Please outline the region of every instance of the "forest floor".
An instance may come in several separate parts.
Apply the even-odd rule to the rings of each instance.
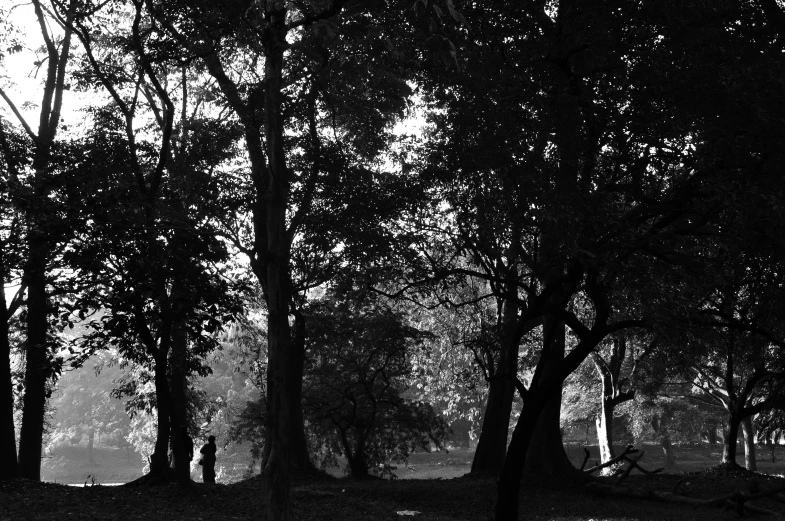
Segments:
[[[156,486],[96,486],[78,487],[18,480],[0,482],[0,521],[53,520],[120,520],[217,521],[263,519],[259,477],[235,483],[212,485],[196,484],[188,491],[174,484]],[[412,519],[426,521],[473,520],[491,520],[496,493],[494,480],[463,477],[448,479],[349,480],[325,476],[296,477],[293,488],[292,501],[295,519],[305,521],[330,520],[365,520],[384,521]],[[602,496],[582,485],[562,488],[527,486],[521,492],[521,519],[574,521],[667,519],[672,520],[731,520],[739,517],[736,511],[648,500]],[[679,481],[679,493],[692,498],[711,498],[735,491],[745,491],[785,486],[785,478],[738,470],[733,472],[712,469],[690,474],[631,475],[623,485],[671,493]],[[760,499],[752,504],[785,516],[785,505],[772,499]],[[615,478],[598,478],[597,483],[611,484]]]

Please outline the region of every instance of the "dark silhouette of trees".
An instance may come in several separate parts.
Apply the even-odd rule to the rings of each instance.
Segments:
[[[332,451],[338,450],[347,458],[350,475],[355,478],[390,474],[389,461],[405,461],[410,452],[416,449],[429,450],[432,444],[440,448],[447,434],[446,423],[427,403],[414,401],[404,397],[410,384],[412,350],[423,349],[422,342],[428,337],[427,333],[406,324],[402,311],[384,302],[379,296],[372,293],[342,290],[329,293],[323,301],[309,308],[311,327],[306,340],[309,364],[304,389],[304,408],[311,428],[316,434],[318,443],[323,443]]]

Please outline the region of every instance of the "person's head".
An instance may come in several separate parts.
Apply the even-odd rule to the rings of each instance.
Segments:
[[[210,443],[214,443],[215,441],[215,437],[214,435],[210,435],[209,437],[208,435],[208,442]]]

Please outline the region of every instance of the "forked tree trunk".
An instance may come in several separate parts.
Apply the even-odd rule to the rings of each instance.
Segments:
[[[560,481],[573,479],[579,474],[569,459],[563,445],[560,421],[562,395],[561,388],[547,400],[541,410],[532,433],[527,451],[524,469],[524,477],[540,481],[544,478],[549,480]],[[543,325],[543,335],[544,341],[541,364],[543,364],[542,377],[548,377],[557,367],[564,358],[565,348],[565,325],[550,317],[545,317]]]
[[[744,436],[745,456],[745,466],[748,471],[757,471],[756,457],[754,440],[755,432],[751,416],[747,416],[741,423]]]
[[[497,499],[494,520],[499,521],[517,521],[519,508],[519,491],[523,475],[527,454],[535,427],[545,404],[543,397],[530,389],[515,427],[512,436],[507,452],[504,465],[498,481]]]
[[[0,480],[14,478],[18,476],[18,471],[14,422],[14,400],[11,374],[10,359],[9,324],[8,310],[5,299],[5,289],[3,276],[4,270],[0,264],[0,315],[0,462]]]

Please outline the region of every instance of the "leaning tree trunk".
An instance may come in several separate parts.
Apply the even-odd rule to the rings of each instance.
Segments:
[[[508,298],[503,301],[502,334],[499,360],[490,382],[488,397],[479,439],[472,462],[471,474],[487,474],[498,476],[503,468],[507,447],[510,419],[515,392],[515,387],[512,378],[517,376],[521,330],[518,326],[518,306],[514,298]]]
[[[538,390],[530,388],[524,403],[521,413],[514,429],[497,487],[497,500],[494,520],[499,521],[517,521],[519,517],[519,492],[530,443],[534,430],[545,404],[545,398],[539,395]]]
[[[757,471],[756,457],[754,440],[755,432],[751,416],[747,416],[742,422],[741,424],[744,436],[745,456],[745,465],[747,470],[752,471]]]
[[[8,310],[5,299],[5,288],[3,276],[4,271],[0,265],[0,316],[0,462],[0,480],[18,477],[18,471],[14,422],[14,401],[10,362],[9,319]]]

